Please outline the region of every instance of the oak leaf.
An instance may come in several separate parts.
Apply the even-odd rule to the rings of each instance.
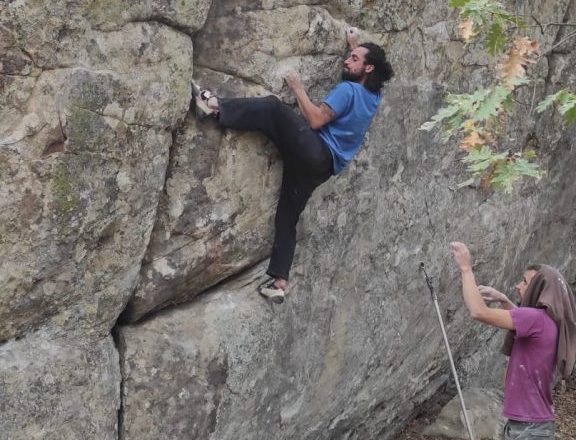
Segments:
[[[525,37],[516,38],[507,53],[507,57],[504,62],[498,66],[500,70],[500,75],[506,88],[512,90],[517,86],[526,82],[526,71],[525,66],[535,62],[533,58],[538,54],[539,48],[538,42],[531,40]]]
[[[534,40],[530,40],[529,38],[525,37],[519,37],[514,40],[513,45],[518,51],[518,52],[528,60],[526,61],[532,63],[536,62],[530,57],[536,56],[539,52],[539,42]]]
[[[482,137],[479,132],[475,131],[471,131],[467,136],[463,138],[459,145],[460,148],[464,150],[469,152],[472,150],[485,145],[485,141]]]

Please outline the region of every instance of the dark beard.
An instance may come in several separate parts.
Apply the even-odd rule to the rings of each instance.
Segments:
[[[344,70],[342,70],[341,77],[342,81],[345,81],[358,82],[361,80],[362,76],[361,74],[354,73]]]

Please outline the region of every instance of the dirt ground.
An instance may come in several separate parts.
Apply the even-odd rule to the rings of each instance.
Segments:
[[[567,384],[564,391],[559,386],[554,392],[554,401],[556,413],[557,430],[556,435],[556,440],[576,440],[576,382]],[[419,434],[420,430],[431,423],[434,419],[435,415],[431,416],[424,415],[416,419],[406,427],[396,440],[447,440],[443,437],[425,436]]]

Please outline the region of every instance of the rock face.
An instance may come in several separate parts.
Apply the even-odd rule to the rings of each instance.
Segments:
[[[111,337],[95,340],[72,338],[56,338],[52,335],[35,333],[20,340],[12,340],[0,347],[0,411],[0,431],[3,439],[17,440],[32,439],[54,440],[80,438],[110,440],[117,438],[117,413],[120,407],[120,372],[118,355]]]
[[[120,401],[120,365],[110,332],[137,284],[140,268],[156,217],[159,197],[163,190],[173,132],[188,110],[192,69],[192,39],[181,30],[192,33],[201,27],[208,11],[208,1],[148,2],[142,7],[129,2],[52,1],[6,1],[0,9],[0,345],[1,438],[11,439],[116,439]]]
[[[188,109],[192,68],[192,45],[189,37],[166,26],[150,22],[118,24],[114,30],[98,30],[88,6],[77,5],[68,12],[62,4],[49,12],[53,18],[42,30],[34,18],[47,12],[30,4],[11,3],[3,12],[3,35],[12,40],[19,59],[5,65],[2,77],[5,103],[0,129],[2,148],[2,209],[0,223],[2,296],[0,300],[0,340],[20,335],[43,324],[108,334],[132,292],[155,219],[159,196],[163,188],[172,138],[171,130]],[[36,35],[45,35],[47,49],[37,40]],[[52,35],[60,35],[57,48],[50,39]]]
[[[418,265],[425,260],[439,295],[453,351],[465,385],[498,386],[500,359],[486,354],[499,345],[499,333],[470,322],[459,294],[459,280],[448,257],[447,246],[455,238],[471,244],[479,281],[507,290],[530,262],[546,262],[557,267],[572,281],[576,276],[574,241],[576,188],[573,183],[575,127],[564,127],[558,114],[537,115],[527,109],[508,124],[515,137],[537,148],[549,175],[539,183],[524,183],[512,196],[459,185],[468,178],[455,148],[418,129],[437,109],[445,91],[467,91],[490,81],[488,61],[478,47],[457,41],[454,18],[445,2],[407,2],[266,0],[103,2],[26,0],[5,2],[0,14],[0,355],[1,431],[13,439],[45,438],[254,439],[391,439],[417,406],[447,381],[449,372],[441,335]],[[191,77],[225,97],[275,94],[293,103],[281,77],[286,68],[298,70],[313,99],[319,102],[337,80],[345,48],[341,32],[348,23],[360,27],[365,36],[385,46],[396,73],[360,153],[350,168],[318,189],[303,214],[290,294],[283,306],[270,306],[255,294],[269,252],[280,165],[274,148],[259,134],[219,130],[213,120],[198,120],[189,110]],[[533,70],[535,89],[521,91],[517,101],[528,103],[560,88],[576,89],[574,46],[566,27],[550,25],[540,37],[546,55]],[[576,22],[576,1],[568,0],[517,6],[521,14],[538,17],[541,23]],[[115,325],[118,354],[109,333]]]
[[[501,416],[503,395],[501,390],[493,389],[486,389],[472,388],[463,391],[462,395],[467,411],[469,423],[475,438],[487,440],[500,440],[506,420]],[[462,439],[468,437],[468,432],[462,410],[461,401],[456,395],[442,410],[435,422],[424,430],[423,434],[429,436],[442,436],[447,438]]]
[[[402,323],[397,306],[385,307],[394,303],[398,296],[390,292],[348,292],[344,295],[335,295],[328,286],[311,285],[303,279],[287,304],[280,306],[269,305],[254,293],[265,266],[256,266],[253,270],[205,295],[190,305],[168,311],[142,323],[120,328],[120,348],[124,373],[122,438],[133,438],[296,439],[375,438],[415,396],[416,400],[428,397],[430,392],[421,389],[422,381],[436,388],[446,379],[445,373],[437,371],[444,358],[436,355],[438,342],[431,331],[426,345],[415,350],[403,345],[404,337],[412,331]],[[384,322],[395,331],[394,338],[384,338],[382,326]],[[404,368],[395,368],[394,355],[400,355],[407,361]]]
[[[266,257],[271,245],[271,219],[281,171],[276,155],[262,136],[252,133],[229,134],[217,129],[213,121],[198,121],[193,115],[189,115],[172,147],[169,173],[164,192],[161,196],[157,220],[152,234],[136,291],[123,315],[124,320],[135,320],[154,310],[169,304],[189,299],[221,280]]]

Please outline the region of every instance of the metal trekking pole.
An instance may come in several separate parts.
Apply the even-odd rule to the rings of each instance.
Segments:
[[[420,264],[420,269],[423,273],[434,304],[435,308],[442,332],[452,371],[460,400],[468,435],[470,440],[475,440],[468,417],[466,408],[460,385],[457,373],[453,359],[447,335],[445,329],[441,313],[438,302],[437,296],[433,288],[432,282],[425,269],[425,265],[422,261]]]

